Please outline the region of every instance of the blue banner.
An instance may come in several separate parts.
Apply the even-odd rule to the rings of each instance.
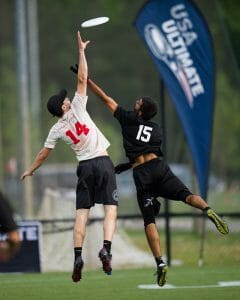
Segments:
[[[135,24],[137,30],[144,41],[155,64],[173,101],[180,118],[187,139],[194,164],[199,184],[200,193],[203,198],[207,198],[210,153],[212,134],[214,102],[215,74],[215,68],[212,41],[206,22],[199,10],[192,1],[184,0],[149,0],[141,9],[136,17]]]

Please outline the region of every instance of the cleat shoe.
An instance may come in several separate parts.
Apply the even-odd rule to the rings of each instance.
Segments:
[[[73,273],[72,274],[72,278],[73,282],[77,282],[81,280],[82,276],[82,271],[84,264],[84,263],[81,257],[79,256],[74,263]]]
[[[213,222],[220,233],[224,234],[228,234],[229,232],[228,226],[227,223],[222,220],[212,209],[208,209],[207,211],[207,215],[209,219]]]
[[[168,267],[167,266],[164,262],[161,262],[158,266],[155,275],[157,275],[157,283],[160,287],[164,286],[165,282],[166,283]]]
[[[103,270],[107,275],[111,275],[112,271],[111,263],[112,257],[112,255],[107,252],[106,248],[103,247],[100,251],[98,255],[102,263],[102,268]]]

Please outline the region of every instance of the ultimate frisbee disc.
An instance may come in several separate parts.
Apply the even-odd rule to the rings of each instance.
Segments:
[[[81,25],[81,27],[85,28],[90,27],[91,27],[103,24],[109,21],[109,18],[107,17],[96,17],[98,18],[93,18],[83,22]]]

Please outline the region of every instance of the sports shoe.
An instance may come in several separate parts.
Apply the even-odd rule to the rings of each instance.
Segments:
[[[74,263],[73,273],[72,274],[72,278],[73,282],[77,282],[81,280],[82,276],[82,271],[84,264],[84,263],[81,257],[79,256]]]
[[[208,209],[207,212],[208,218],[213,222],[220,233],[224,234],[228,234],[229,232],[228,226],[227,223],[222,220],[212,209]]]
[[[157,275],[157,283],[160,287],[164,286],[165,282],[166,284],[167,274],[168,268],[166,264],[162,261],[157,267],[157,271],[156,271],[155,275]]]
[[[100,251],[98,255],[102,263],[102,268],[103,270],[106,274],[111,275],[112,271],[111,263],[112,257],[112,255],[108,253],[105,247],[103,247]]]

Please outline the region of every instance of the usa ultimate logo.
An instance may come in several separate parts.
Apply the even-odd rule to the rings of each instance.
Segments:
[[[146,41],[154,56],[158,59],[162,60],[175,76],[183,90],[188,102],[190,108],[194,108],[194,98],[205,92],[202,82],[197,69],[194,65],[190,52],[188,51],[188,47],[192,45],[198,38],[197,34],[194,30],[193,25],[190,19],[184,4],[178,4],[170,8],[170,14],[172,18],[162,23],[161,30],[154,24],[147,24],[144,28],[144,33]]]

